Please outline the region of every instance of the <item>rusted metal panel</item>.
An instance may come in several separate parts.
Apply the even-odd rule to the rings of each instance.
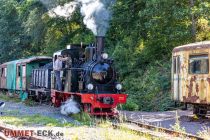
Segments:
[[[210,58],[209,51],[210,53],[210,41],[206,41],[208,42],[202,42],[191,44],[186,45],[178,47],[173,50],[173,55],[172,53],[173,58],[179,56],[180,56],[180,71],[179,78],[176,78],[178,74],[173,71],[175,70],[172,70],[172,86],[173,84],[172,90],[173,94],[172,96],[176,101],[178,96],[179,97],[179,101],[183,102],[194,103],[206,104],[210,104],[210,70],[209,66]],[[198,65],[200,69],[208,69],[208,72],[200,73],[194,72],[196,73],[190,73],[191,69],[195,69],[193,68],[198,66],[196,65]],[[201,55],[205,55],[209,58],[202,58],[204,56]],[[191,59],[191,56],[195,56],[195,58]],[[200,58],[196,58],[197,56],[201,56]],[[173,63],[172,69],[174,69],[174,65]],[[201,58],[203,59],[202,60],[198,60]],[[194,66],[194,61],[196,61]],[[176,85],[179,83],[179,86]]]
[[[1,81],[0,86],[1,89],[6,89],[6,72],[5,74],[6,70],[6,66],[4,65],[5,66],[1,65],[0,68],[0,83]]]
[[[210,41],[206,41],[202,42],[199,42],[185,45],[177,47],[173,49],[173,53],[182,51],[197,50],[198,49],[199,50],[206,49],[210,49],[210,45],[209,47],[210,43]]]

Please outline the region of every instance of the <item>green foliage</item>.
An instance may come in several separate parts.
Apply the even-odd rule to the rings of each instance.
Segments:
[[[11,0],[1,0],[0,3],[0,52],[8,52],[6,53],[1,53],[0,56],[0,62],[17,58],[22,54],[18,53],[21,48],[20,43],[20,38],[21,24],[18,17],[18,12],[16,8],[17,4],[15,1]]]
[[[73,114],[70,116],[84,125],[90,125],[93,121],[93,120],[88,113],[82,112],[81,112],[77,114]]]
[[[129,95],[130,100],[136,104],[137,104],[140,110],[149,111],[147,110],[154,111],[163,110],[167,110],[173,103],[170,98],[171,93],[170,92],[170,65],[167,60],[166,62],[162,61],[156,61],[146,66],[148,67],[144,68],[146,70],[139,69],[135,72],[131,74],[123,80],[123,84],[124,84],[126,89],[130,88],[127,92]]]
[[[122,109],[130,111],[137,111],[139,109],[138,104],[134,102],[132,98],[128,98],[127,102],[125,102],[127,103],[122,106]]]

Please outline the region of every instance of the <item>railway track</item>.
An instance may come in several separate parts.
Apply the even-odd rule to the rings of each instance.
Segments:
[[[128,129],[135,132],[139,134],[143,134],[162,139],[167,139],[171,140],[173,138],[178,138],[176,139],[182,138],[180,139],[186,138],[196,140],[205,140],[204,138],[194,135],[186,133],[176,131],[168,129],[161,127],[151,125],[138,122],[128,120],[125,124],[127,124],[128,125],[114,124],[113,125],[114,128],[124,129]]]
[[[13,138],[7,137],[5,136],[4,133],[5,130],[13,131],[17,129],[14,129],[10,128],[0,125],[0,140],[12,140],[10,139],[15,140],[13,139],[17,140],[15,139],[20,140],[43,140],[34,136],[24,137],[26,136],[14,137],[16,138],[12,137]]]

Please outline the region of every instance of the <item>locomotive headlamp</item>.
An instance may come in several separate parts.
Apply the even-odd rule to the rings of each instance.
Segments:
[[[117,90],[121,90],[122,89],[122,85],[118,83],[118,85],[117,83],[115,87]]]
[[[103,53],[102,56],[103,59],[107,59],[108,58],[108,54],[107,53]]]
[[[87,87],[88,90],[93,90],[94,87],[93,84],[88,84]]]
[[[71,45],[67,45],[66,47],[67,49],[71,49]]]

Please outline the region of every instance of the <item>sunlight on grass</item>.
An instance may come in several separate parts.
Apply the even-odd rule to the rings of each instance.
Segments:
[[[132,131],[125,129],[114,129],[111,122],[107,120],[103,120],[97,119],[100,123],[96,125],[92,126],[85,125],[77,126],[74,125],[70,123],[61,124],[58,120],[52,118],[39,115],[34,115],[32,116],[16,116],[18,117],[10,116],[0,116],[0,122],[17,126],[19,127],[22,126],[32,127],[37,126],[45,126],[60,127],[67,131],[69,135],[67,137],[72,139],[73,140],[80,140],[85,139],[90,140],[94,139],[111,140],[137,140],[141,139],[145,140],[150,139],[152,138],[145,135],[140,135]],[[80,119],[86,123],[87,123],[86,119],[84,119],[84,116],[79,116]]]
[[[78,127],[71,131],[71,135],[70,135],[67,137],[73,140],[84,140],[82,139],[90,140],[94,139],[96,140],[100,139],[98,140],[148,140],[152,139],[152,138],[148,136],[140,135],[132,131],[117,129],[113,129],[111,126],[102,128],[103,127],[93,127],[81,126],[83,127]]]
[[[69,123],[61,123],[57,120],[53,118],[48,117],[39,115],[34,115],[30,116],[0,116],[0,122],[17,126],[37,126],[35,125],[42,126],[61,126],[61,127],[65,126],[65,127],[69,126],[73,126],[73,124]]]
[[[207,140],[208,139],[210,139],[210,127],[205,127],[207,126],[201,128],[204,130],[198,132],[198,135],[203,138]]]
[[[141,136],[134,132],[128,130],[124,130],[118,129],[120,130],[116,129],[113,129],[109,127],[102,129],[104,131],[99,131],[100,135],[106,139],[107,140],[107,139],[110,140],[136,140],[143,139],[147,140],[145,139],[150,139],[149,137]]]
[[[185,128],[181,126],[179,119],[178,113],[176,110],[176,121],[174,125],[171,125],[171,128],[174,130],[178,132],[185,133],[186,133],[186,132]]]

